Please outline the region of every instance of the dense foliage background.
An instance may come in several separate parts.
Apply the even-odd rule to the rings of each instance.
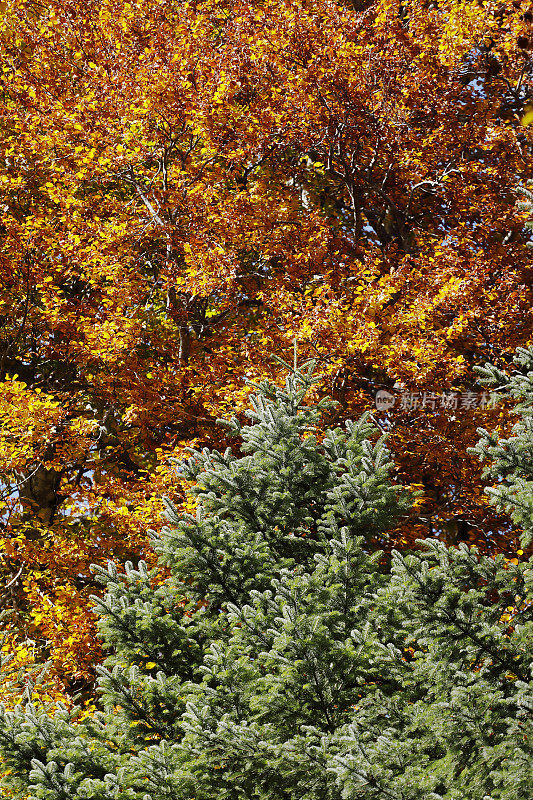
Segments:
[[[184,485],[167,461],[189,443],[239,446],[216,422],[217,416],[244,410],[249,392],[243,380],[277,376],[271,354],[287,354],[296,338],[300,354],[316,358],[322,381],[313,388],[314,400],[329,393],[340,403],[327,421],[334,423],[370,410],[390,438],[399,480],[423,491],[412,512],[372,546],[409,548],[419,536],[438,536],[448,544],[475,543],[484,551],[518,559],[517,523],[487,502],[476,457],[466,450],[477,442],[476,426],[506,430],[510,400],[491,410],[480,405],[474,366],[488,361],[505,368],[516,346],[530,342],[532,270],[518,188],[533,174],[528,102],[532,95],[532,13],[526,1],[361,2],[116,0],[47,2],[7,0],[1,4],[0,177],[0,364],[1,580],[6,642],[21,669],[50,658],[51,696],[91,690],[101,653],[87,596],[96,590],[89,563],[154,557],[145,530],[159,527],[160,497],[167,492],[180,501]],[[398,399],[390,412],[377,413],[373,395],[387,389]],[[442,393],[453,394],[451,405],[441,406]]]

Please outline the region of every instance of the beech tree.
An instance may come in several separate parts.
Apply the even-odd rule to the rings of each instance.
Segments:
[[[390,570],[368,544],[369,538],[385,533],[408,505],[404,489],[390,482],[391,460],[382,438],[371,444],[372,428],[365,418],[317,437],[320,409],[304,405],[314,366],[308,363],[290,373],[284,388],[264,382],[252,399],[249,426],[232,419],[232,431],[242,439],[242,457],[210,450],[194,451],[180,468],[195,487],[190,496],[196,513],[181,514],[167,502],[168,526],[154,544],[170,575],[156,586],[144,562],[121,573],[114,564],[96,570],[108,589],[97,601],[100,631],[109,654],[100,676],[101,709],[89,717],[60,705],[54,712],[27,702],[0,715],[0,749],[9,773],[6,781],[11,797],[32,800],[203,798],[363,798],[412,800],[523,800],[532,790],[532,607],[527,581],[532,566],[480,555],[476,548],[450,548],[433,538],[420,543],[419,551],[406,557],[395,551]]]
[[[14,608],[11,646],[25,659],[50,658],[71,692],[92,679],[99,654],[86,598],[95,590],[88,564],[151,558],[144,531],[159,524],[157,495],[178,491],[166,461],[188,443],[224,447],[216,417],[247,407],[245,375],[258,381],[275,375],[269,354],[288,352],[296,337],[301,354],[318,359],[324,378],[313,399],[330,393],[339,401],[338,422],[373,408],[377,389],[416,391],[418,402],[377,421],[389,430],[402,480],[424,488],[423,504],[389,536],[387,547],[412,545],[417,536],[441,534],[449,542],[474,541],[484,550],[515,554],[516,529],[485,500],[477,462],[465,449],[476,442],[476,427],[500,412],[421,405],[425,393],[477,391],[472,367],[489,359],[503,368],[517,345],[527,345],[531,336],[531,264],[521,212],[515,206],[517,184],[531,176],[531,128],[523,125],[531,92],[531,13],[527,2],[355,2],[169,2],[165,0],[54,0],[43,5],[26,0],[6,0],[1,17],[0,168],[0,467],[2,478],[2,605]]]

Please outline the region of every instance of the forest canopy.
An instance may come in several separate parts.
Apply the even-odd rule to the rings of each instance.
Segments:
[[[414,504],[371,548],[406,551],[420,538],[439,539],[447,545],[474,544],[487,555],[519,560],[521,520],[489,502],[474,448],[480,426],[505,437],[511,424],[512,395],[495,406],[485,398],[475,368],[489,362],[505,372],[517,348],[531,343],[532,266],[522,189],[532,175],[531,128],[533,17],[528,2],[349,2],[286,0],[280,2],[60,1],[8,0],[1,4],[0,179],[0,581],[6,643],[21,670],[49,660],[49,696],[92,695],[96,666],[103,657],[88,596],[98,591],[90,564],[157,562],[146,530],[159,529],[162,495],[185,507],[187,483],[171,464],[189,446],[239,449],[238,437],[217,424],[218,417],[243,416],[253,381],[278,380],[279,367],[271,356],[289,357],[295,340],[300,358],[315,358],[321,380],[310,389],[313,402],[329,394],[337,403],[323,423],[333,426],[370,411],[394,454],[394,480],[419,492]],[[392,395],[394,407],[376,407],[377,392]]]

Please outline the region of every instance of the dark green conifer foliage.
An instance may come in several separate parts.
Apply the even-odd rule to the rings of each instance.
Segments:
[[[110,653],[100,679],[102,710],[89,720],[63,708],[51,713],[23,701],[15,713],[3,712],[0,718],[0,748],[11,773],[6,780],[12,797],[45,800],[346,800],[523,800],[533,795],[531,650],[533,627],[526,586],[527,568],[433,542],[409,557],[396,554],[387,567],[367,544],[386,531],[409,505],[404,492],[389,481],[390,458],[382,439],[371,445],[374,433],[365,419],[317,438],[314,429],[322,409],[304,407],[305,392],[312,381],[312,364],[291,372],[283,390],[264,383],[254,398],[250,426],[231,425],[242,436],[244,456],[195,451],[182,467],[185,477],[196,480],[197,515],[181,517],[169,503],[169,527],[156,545],[172,576],[156,589],[143,563],[119,575],[113,565],[100,573],[108,592],[98,604],[100,629]]]
[[[533,231],[533,180],[528,180],[525,187],[519,187],[518,190],[520,194],[525,198],[518,203],[518,208],[523,211],[527,211],[531,217],[525,224],[526,230]],[[533,247],[533,242],[530,241],[525,244],[531,249]]]
[[[507,511],[523,531],[522,541],[524,546],[529,545],[533,538],[533,346],[526,348],[518,348],[513,360],[516,368],[510,375],[490,364],[477,368],[481,383],[494,391],[500,398],[517,402],[514,411],[519,417],[508,438],[500,438],[495,434],[482,429],[478,431],[482,437],[474,450],[486,464],[484,476],[496,484],[487,490],[496,505]]]

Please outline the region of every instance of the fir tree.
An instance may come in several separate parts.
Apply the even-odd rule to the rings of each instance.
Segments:
[[[518,348],[513,360],[516,368],[510,375],[490,364],[477,368],[481,383],[492,390],[500,400],[509,400],[515,403],[514,411],[518,418],[508,438],[500,437],[483,429],[479,429],[481,439],[473,450],[486,463],[484,477],[497,484],[486,490],[495,504],[510,514],[516,524],[522,528],[523,533],[522,540],[523,546],[529,545],[533,537],[533,346],[526,348]]]
[[[253,400],[250,425],[230,424],[242,440],[243,457],[207,451],[195,452],[181,468],[186,479],[195,481],[196,515],[181,515],[168,503],[169,527],[155,545],[171,576],[157,586],[143,563],[120,574],[112,564],[99,574],[108,587],[105,597],[97,602],[101,632],[110,654],[100,676],[101,710],[85,719],[78,710],[34,708],[28,698],[12,713],[4,710],[0,719],[0,747],[10,773],[5,780],[10,797],[46,800],[213,800],[344,800],[521,800],[532,795],[532,723],[531,642],[533,625],[526,587],[527,566],[481,556],[472,548],[449,549],[435,540],[408,557],[396,553],[388,566],[369,544],[385,534],[409,505],[405,492],[390,481],[391,456],[366,419],[317,435],[316,427],[325,403],[311,409],[303,404],[312,379],[312,363],[291,372],[283,389],[263,383]]]
[[[529,212],[530,218],[525,224],[526,229],[529,231],[533,231],[533,180],[528,180],[525,187],[519,187],[518,191],[525,199],[521,201],[517,204],[519,210]],[[533,242],[530,241],[525,244],[529,249],[533,248]]]

